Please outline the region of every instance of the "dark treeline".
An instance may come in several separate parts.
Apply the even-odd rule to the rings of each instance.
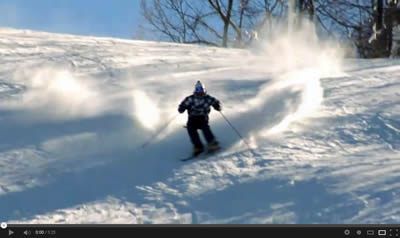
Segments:
[[[367,58],[376,57],[387,57],[391,54],[399,55],[394,42],[396,34],[397,18],[399,14],[397,6],[397,0],[200,0],[141,0],[141,12],[146,22],[141,26],[143,31],[150,32],[161,40],[184,43],[203,44],[212,46],[245,48],[252,43],[255,39],[264,38],[266,32],[278,24],[286,26],[290,22],[296,26],[301,26],[306,20],[314,24],[319,34],[333,37],[355,47],[359,56]],[[294,16],[294,21],[289,21],[289,15]]]

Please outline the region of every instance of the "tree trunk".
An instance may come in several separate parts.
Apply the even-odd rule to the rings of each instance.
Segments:
[[[383,0],[378,0],[377,3],[377,11],[376,18],[377,18],[375,22],[376,22],[376,31],[378,31],[378,32],[382,29],[383,23]]]
[[[227,47],[228,39],[229,27],[231,19],[232,8],[233,4],[233,0],[229,0],[228,8],[227,10],[227,14],[224,20],[224,29],[223,38],[223,42],[222,46],[225,47]]]
[[[386,34],[385,35],[386,37],[384,38],[385,42],[385,47],[388,53],[388,55],[390,54],[393,42],[393,11],[392,9],[388,9],[385,15]]]
[[[310,21],[313,22],[314,22],[315,8],[315,4],[314,0],[309,0],[309,13]]]

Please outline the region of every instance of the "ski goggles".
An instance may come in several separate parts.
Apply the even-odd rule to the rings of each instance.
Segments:
[[[203,87],[196,87],[195,90],[197,92],[204,92],[204,91]]]

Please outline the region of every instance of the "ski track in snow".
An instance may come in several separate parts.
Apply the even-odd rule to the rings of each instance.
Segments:
[[[347,60],[342,76],[320,75],[309,68],[287,73],[273,72],[263,66],[257,57],[246,51],[175,44],[51,34],[1,28],[0,33],[0,131],[2,135],[0,142],[0,220],[12,223],[400,223],[399,181],[400,115],[400,63],[396,60]],[[215,110],[210,115],[212,128],[227,150],[206,160],[197,160],[183,163],[178,160],[190,153],[191,147],[186,132],[182,127],[186,120],[186,114],[179,117],[145,149],[139,148],[170,119],[176,115],[177,105],[189,93],[197,80],[204,81],[210,93],[221,100],[225,114],[254,148],[250,151]]]

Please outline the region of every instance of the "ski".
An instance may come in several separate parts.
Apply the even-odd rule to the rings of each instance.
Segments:
[[[223,149],[220,147],[216,149],[215,150],[203,152],[197,155],[192,155],[188,157],[181,159],[181,161],[187,161],[195,159],[205,159],[217,153]]]

